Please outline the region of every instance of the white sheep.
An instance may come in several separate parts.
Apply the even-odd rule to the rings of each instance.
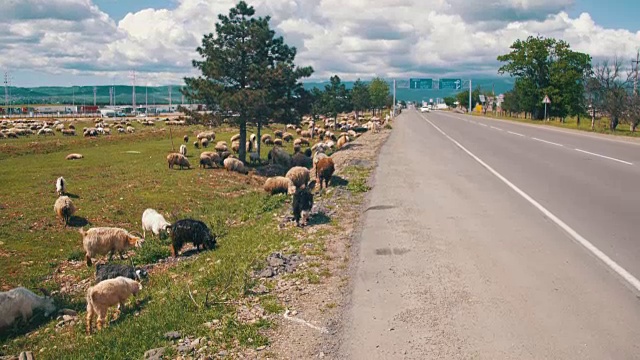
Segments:
[[[114,318],[117,318],[121,311],[125,307],[125,302],[131,295],[136,296],[143,286],[137,281],[124,277],[120,276],[114,279],[104,280],[94,286],[90,287],[87,291],[86,299],[87,303],[86,330],[87,334],[91,334],[92,324],[92,320],[97,314],[97,329],[101,330],[107,317],[109,307],[118,305]]]
[[[181,146],[180,144],[179,153],[182,155],[186,157],[187,155],[187,149],[186,145],[182,144]]]
[[[300,188],[307,185],[310,180],[310,172],[306,167],[297,166],[292,168],[287,172],[286,177],[292,181],[296,188]]]
[[[228,171],[232,171],[236,172],[247,175],[249,171],[247,168],[239,159],[228,157],[223,162],[224,166],[227,170]]]
[[[292,180],[287,177],[277,176],[266,179],[263,189],[268,193],[272,195],[282,193],[286,193],[292,196],[295,192],[296,188]]]
[[[53,299],[45,295],[44,297],[36,295],[31,291],[23,287],[18,287],[5,292],[0,292],[0,330],[9,326],[14,322],[17,317],[21,316],[23,321],[27,321],[33,314],[33,310],[40,309],[44,310],[44,315],[48,316],[56,310]]]
[[[67,224],[68,225],[72,215],[75,213],[76,209],[71,199],[67,196],[60,196],[54,204],[54,210],[56,214],[64,223],[66,228]]]
[[[145,240],[131,234],[124,229],[108,227],[96,227],[85,231],[80,228],[80,232],[83,238],[83,245],[86,255],[85,255],[87,266],[92,266],[92,262],[91,258],[97,255],[104,255],[109,254],[109,262],[115,252],[119,253],[121,259],[123,259],[123,253],[129,248],[133,246],[137,247],[141,247]]]
[[[146,238],[146,231],[151,231],[155,236],[159,236],[161,233],[165,233],[170,229],[171,225],[165,218],[154,209],[148,208],[143,212],[142,219],[143,238]]]
[[[58,195],[63,195],[66,191],[66,183],[64,178],[63,177],[59,177],[56,181],[56,191]]]

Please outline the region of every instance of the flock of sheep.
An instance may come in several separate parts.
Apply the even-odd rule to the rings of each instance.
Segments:
[[[366,130],[380,131],[380,122],[375,118],[364,125],[359,125],[356,119],[344,119],[336,125],[327,118],[321,126],[307,117],[302,122],[308,129],[287,125],[287,132],[276,130],[273,136],[266,134],[261,137],[260,142],[272,147],[268,154],[270,166],[279,168],[285,176],[268,177],[263,187],[268,194],[284,193],[293,196],[293,215],[297,225],[306,225],[313,205],[313,181],[321,189],[328,186],[335,170],[335,164],[327,152],[339,150]],[[205,249],[215,249],[216,237],[204,222],[192,219],[183,219],[171,224],[159,213],[153,209],[146,209],[142,215],[143,236],[137,236],[124,229],[112,227],[96,227],[80,231],[87,266],[92,266],[92,258],[103,255],[109,255],[109,262],[117,252],[122,260],[124,251],[143,246],[148,231],[156,237],[166,233],[171,239],[170,251],[175,258],[185,243],[192,243],[199,252],[201,246]],[[106,323],[108,309],[117,305],[116,318],[130,295],[134,296],[142,289],[141,280],[147,276],[145,270],[129,265],[107,263],[96,265],[96,284],[88,289],[86,295],[87,306],[86,331],[91,334],[93,318],[97,317],[97,329],[101,329]],[[26,321],[36,309],[43,309],[46,317],[56,310],[53,301],[43,289],[44,296],[38,296],[26,288],[21,287],[0,293],[0,330],[9,326],[19,317]],[[228,171],[249,174],[249,168],[233,154],[239,151],[239,134],[231,138],[231,152],[226,142],[220,141],[215,144],[214,151],[205,151],[200,154],[199,161],[202,168],[224,167]],[[77,210],[71,198],[67,195],[67,181],[60,176],[55,183],[57,198],[54,204],[54,210],[58,218],[67,226]],[[178,152],[167,155],[169,169],[177,165],[182,169],[191,167],[187,157],[187,146],[183,144]],[[246,144],[251,163],[260,162],[256,135],[252,134]],[[206,148],[215,140],[215,133],[209,131],[198,134],[194,146]],[[84,136],[96,136],[111,128],[102,122],[96,122],[96,127],[83,130]],[[291,156],[282,148],[283,142],[294,143],[294,152]],[[15,133],[15,129],[23,127],[13,127],[7,131],[2,130],[2,134]],[[116,124],[115,128],[128,130],[126,124]],[[52,123],[56,130],[63,131],[65,127]],[[310,168],[314,169],[315,178],[312,182]],[[47,124],[36,130],[50,129]],[[289,130],[294,131],[300,137],[295,137]],[[186,135],[183,140],[188,144],[189,140]],[[342,131],[338,136],[332,131]],[[309,147],[303,152],[302,146]]]
[[[43,120],[19,119],[17,120],[4,120],[0,121],[0,139],[7,138],[17,138],[21,136],[40,135],[46,136],[48,135],[55,136],[58,131],[63,135],[68,136],[76,136],[76,127],[72,122],[65,127],[65,123],[60,120],[51,120],[49,121]],[[92,127],[84,127],[82,131],[83,137],[96,137],[102,135],[110,135],[112,131],[120,133],[135,133],[136,130],[131,121],[127,120],[119,121],[108,123],[102,119],[96,118]],[[144,126],[153,126],[156,124],[151,120],[139,120],[137,122]]]

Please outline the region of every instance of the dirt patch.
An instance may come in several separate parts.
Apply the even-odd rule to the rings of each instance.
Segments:
[[[271,343],[264,351],[245,354],[261,358],[298,359],[335,357],[337,349],[337,334],[340,330],[340,316],[348,294],[350,250],[353,236],[364,208],[364,193],[348,191],[348,182],[361,175],[348,171],[355,166],[371,173],[376,166],[378,152],[390,134],[391,130],[384,130],[377,133],[365,133],[345,148],[331,155],[337,168],[331,188],[316,195],[314,208],[310,222],[311,226],[304,228],[299,237],[303,244],[297,251],[304,257],[304,262],[297,269],[298,274],[307,274],[296,279],[276,279],[262,280],[266,285],[272,287],[285,310],[277,316],[275,328],[268,333]]]

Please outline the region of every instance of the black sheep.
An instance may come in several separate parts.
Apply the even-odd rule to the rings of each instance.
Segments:
[[[310,157],[312,156],[312,152],[310,148],[307,148],[304,153],[305,156]]]
[[[196,248],[199,253],[201,244],[206,249],[214,249],[216,244],[216,238],[210,231],[206,224],[201,221],[190,219],[184,219],[175,222],[171,227],[171,241],[172,239],[171,250],[172,256],[176,257],[178,252],[180,251],[184,243],[191,242]]]
[[[295,221],[298,226],[300,226],[300,219],[302,218],[303,225],[306,225],[313,205],[313,195],[309,189],[303,186],[295,190],[296,191],[293,196],[293,212]]]
[[[96,282],[98,283],[102,281],[115,278],[121,276],[129,278],[135,280],[140,280],[147,277],[147,273],[144,269],[138,268],[137,269],[132,266],[123,264],[96,264]]]

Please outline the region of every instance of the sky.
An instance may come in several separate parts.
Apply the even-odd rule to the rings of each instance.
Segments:
[[[574,50],[588,53],[597,61],[616,55],[630,61],[640,46],[640,23],[636,20],[640,11],[640,0],[379,0],[250,0],[259,16],[271,15],[271,27],[289,43],[298,49],[297,64],[316,69],[311,81],[326,80],[335,73],[345,80],[368,79],[377,76],[400,79],[412,77],[496,77],[499,64],[496,57],[509,51],[509,47],[515,40],[537,35],[566,40]],[[0,72],[9,71],[11,84],[15,86],[53,86],[131,84],[131,70],[136,70],[136,85],[181,84],[185,76],[197,75],[190,62],[198,57],[195,49],[200,44],[203,34],[213,32],[218,13],[227,13],[237,0],[0,0]]]

